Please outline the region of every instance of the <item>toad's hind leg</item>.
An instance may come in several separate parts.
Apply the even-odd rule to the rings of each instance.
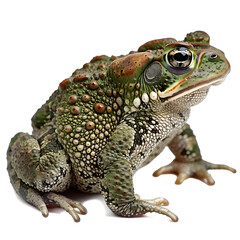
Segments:
[[[71,182],[70,167],[68,163],[68,157],[57,139],[54,129],[48,128],[42,136],[37,140],[30,135],[25,133],[19,133],[14,136],[11,141],[7,152],[8,166],[8,170],[11,183],[18,194],[26,201],[37,207],[42,212],[43,216],[48,217],[48,211],[47,206],[49,203],[53,203],[68,211],[75,221],[79,221],[80,219],[74,208],[78,208],[81,213],[86,213],[86,209],[79,203],[52,192],[62,192],[69,188]]]
[[[10,179],[11,182],[15,190],[18,194],[20,196],[26,201],[38,208],[41,212],[44,217],[47,217],[48,215],[48,210],[46,205],[42,197],[39,192],[35,189],[27,185],[21,180],[17,177],[17,175],[15,171],[10,163],[8,163],[8,171]]]

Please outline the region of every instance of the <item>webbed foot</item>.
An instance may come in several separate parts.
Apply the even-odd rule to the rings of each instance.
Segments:
[[[217,169],[222,169],[232,171],[230,172],[236,173],[236,170],[226,165],[220,164],[214,164],[203,160],[199,160],[192,162],[183,162],[177,161],[176,159],[173,161],[168,165],[160,168],[153,173],[153,177],[157,177],[163,174],[175,174],[177,177],[175,184],[180,184],[185,180],[189,178],[195,178],[200,180],[209,185],[213,185],[215,182],[211,175],[211,174],[208,173],[208,170]]]

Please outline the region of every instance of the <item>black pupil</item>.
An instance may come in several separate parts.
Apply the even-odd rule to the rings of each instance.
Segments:
[[[169,66],[168,70],[174,74],[179,75],[184,74],[188,72],[192,69],[193,66],[191,66],[193,55],[191,51],[187,48],[183,47],[178,47],[172,50],[166,55],[164,55],[168,58],[166,59],[165,60]]]
[[[179,52],[174,55],[174,59],[179,62],[183,62],[187,60],[188,60],[189,56],[185,53],[183,52]]]

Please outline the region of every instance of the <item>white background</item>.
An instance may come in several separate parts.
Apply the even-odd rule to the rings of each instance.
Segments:
[[[231,64],[232,69],[227,79],[222,85],[212,88],[206,100],[192,109],[192,113],[189,121],[198,139],[204,159],[216,163],[225,163],[240,170],[239,151],[239,102],[239,61],[240,57],[239,40],[239,2],[234,0],[222,1],[181,1],[177,0],[165,1],[129,1],[89,1],[50,1],[2,0],[0,4],[0,98],[1,114],[0,181],[1,185],[0,200],[0,239],[7,239],[129,239],[133,238],[176,239],[240,239],[239,224],[240,204],[239,183],[239,171],[236,175],[226,171],[212,171],[216,184],[210,187],[197,180],[191,179],[178,186],[174,184],[175,176],[170,174],[153,179],[152,174],[159,167],[169,163],[174,157],[167,149],[152,163],[139,171],[134,177],[135,191],[143,198],[154,198],[160,196],[167,198],[170,203],[169,209],[179,216],[179,223],[173,223],[165,215],[149,214],[141,218],[120,218],[111,213],[104,203],[101,195],[81,194],[73,194],[75,199],[82,201],[88,210],[88,214],[81,217],[81,223],[74,223],[70,216],[62,210],[51,210],[48,219],[42,217],[39,211],[22,201],[15,193],[9,181],[6,169],[6,152],[11,136],[20,131],[31,132],[31,118],[34,113],[46,100],[62,80],[70,76],[76,68],[80,68],[94,56],[103,54],[114,55],[126,54],[131,50],[135,50],[142,44],[149,40],[166,37],[171,37],[182,40],[189,31],[202,30],[208,32],[211,37],[211,44],[224,51]]]

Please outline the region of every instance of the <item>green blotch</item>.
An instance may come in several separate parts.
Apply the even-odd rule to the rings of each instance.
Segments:
[[[183,131],[181,133],[182,136],[186,135],[188,137],[195,137],[195,134],[194,136],[193,132],[189,126],[185,126],[187,127],[184,127]]]
[[[32,122],[33,126],[37,127],[38,128],[39,128],[44,125],[47,121],[48,117],[50,113],[50,111],[45,109],[46,108],[42,108],[38,109],[34,116],[32,118]]]

